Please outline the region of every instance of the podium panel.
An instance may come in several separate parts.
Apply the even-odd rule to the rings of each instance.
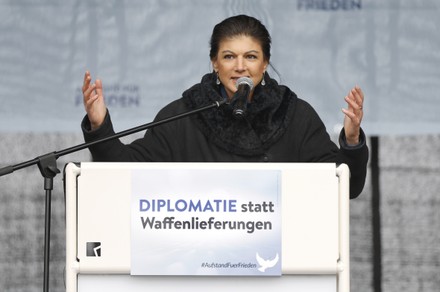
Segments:
[[[272,278],[264,277],[182,277],[171,276],[166,278],[154,276],[147,276],[141,277],[125,275],[92,275],[80,274],[78,280],[78,291],[85,292],[96,292],[98,286],[99,290],[112,292],[121,291],[139,292],[150,291],[173,292],[189,291],[194,292],[206,292],[209,288],[209,292],[239,291],[268,291],[285,292],[298,291],[302,292],[307,291],[334,292],[337,285],[335,275],[284,275],[281,277]]]
[[[346,165],[337,166],[331,163],[171,163],[82,163],[78,165],[69,162],[65,170],[66,194],[66,292],[84,292],[100,290],[107,291],[180,291],[185,288],[195,291],[241,291],[245,290],[264,291],[271,289],[278,291],[349,291],[349,190],[348,183],[349,171]],[[152,275],[138,276],[130,275],[132,270],[131,211],[132,176],[135,171],[149,170],[150,175],[149,180],[154,180],[155,171],[159,176],[165,170],[173,169],[190,173],[194,171],[214,172],[218,170],[237,171],[247,174],[256,171],[276,170],[280,172],[281,208],[281,270],[282,276],[158,276]],[[219,187],[228,181],[218,180]],[[252,185],[252,176],[245,182]]]

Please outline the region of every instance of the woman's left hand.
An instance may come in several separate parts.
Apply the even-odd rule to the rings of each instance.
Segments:
[[[344,107],[342,110],[345,115],[344,122],[344,128],[346,140],[348,145],[356,145],[359,143],[360,131],[361,122],[363,117],[363,110],[364,94],[359,86],[355,86],[348,94],[345,98],[345,100],[349,106],[345,109]]]

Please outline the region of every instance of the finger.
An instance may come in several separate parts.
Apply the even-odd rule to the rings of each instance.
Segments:
[[[88,99],[84,101],[84,103],[87,113],[88,111],[88,109],[90,109],[94,103],[98,98],[98,95],[96,94],[92,94]]]
[[[96,92],[98,96],[103,96],[103,88],[102,81],[99,79],[98,78],[95,82],[96,86]]]
[[[90,84],[91,80],[90,72],[88,71],[86,71],[84,76],[83,85],[82,89],[83,93],[88,89]]]
[[[362,106],[364,101],[364,95],[360,87],[356,85],[352,90],[353,95],[357,103]]]
[[[361,123],[363,116],[362,111],[360,111],[356,113],[352,111],[342,108],[342,112],[344,113],[346,117],[350,119],[353,124],[359,126]]]
[[[89,105],[93,104],[98,98],[99,96],[97,94],[93,94],[93,96],[92,94],[88,100],[87,100],[86,104]]]
[[[360,88],[357,84],[354,88],[357,93],[361,98],[362,102],[364,98],[364,94],[361,88]]]
[[[357,88],[353,88],[349,93],[346,99],[347,103],[354,109],[352,110],[362,110],[363,108],[363,98],[362,93],[360,93],[355,89]]]
[[[353,121],[355,118],[356,120],[356,115],[355,113],[344,108],[342,108],[342,112],[349,118]]]
[[[90,99],[92,94],[96,92],[95,91],[96,85],[94,84],[90,84],[92,85],[89,85],[87,89],[84,91],[83,92],[83,97],[85,103],[86,101]]]
[[[349,109],[355,110],[360,109],[359,106],[356,101],[351,92],[345,97],[345,101],[347,102]]]

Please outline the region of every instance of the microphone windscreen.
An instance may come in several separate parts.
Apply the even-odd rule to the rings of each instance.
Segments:
[[[253,80],[248,77],[239,77],[241,78],[237,79],[236,86],[237,90],[241,85],[247,85],[249,86],[249,90],[252,90],[253,86]]]

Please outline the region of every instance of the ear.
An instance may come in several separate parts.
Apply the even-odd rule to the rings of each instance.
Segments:
[[[265,72],[267,69],[267,67],[269,63],[268,61],[265,61],[264,70]]]
[[[217,59],[212,59],[211,61],[213,69],[214,69],[214,71],[218,72],[218,66]]]

